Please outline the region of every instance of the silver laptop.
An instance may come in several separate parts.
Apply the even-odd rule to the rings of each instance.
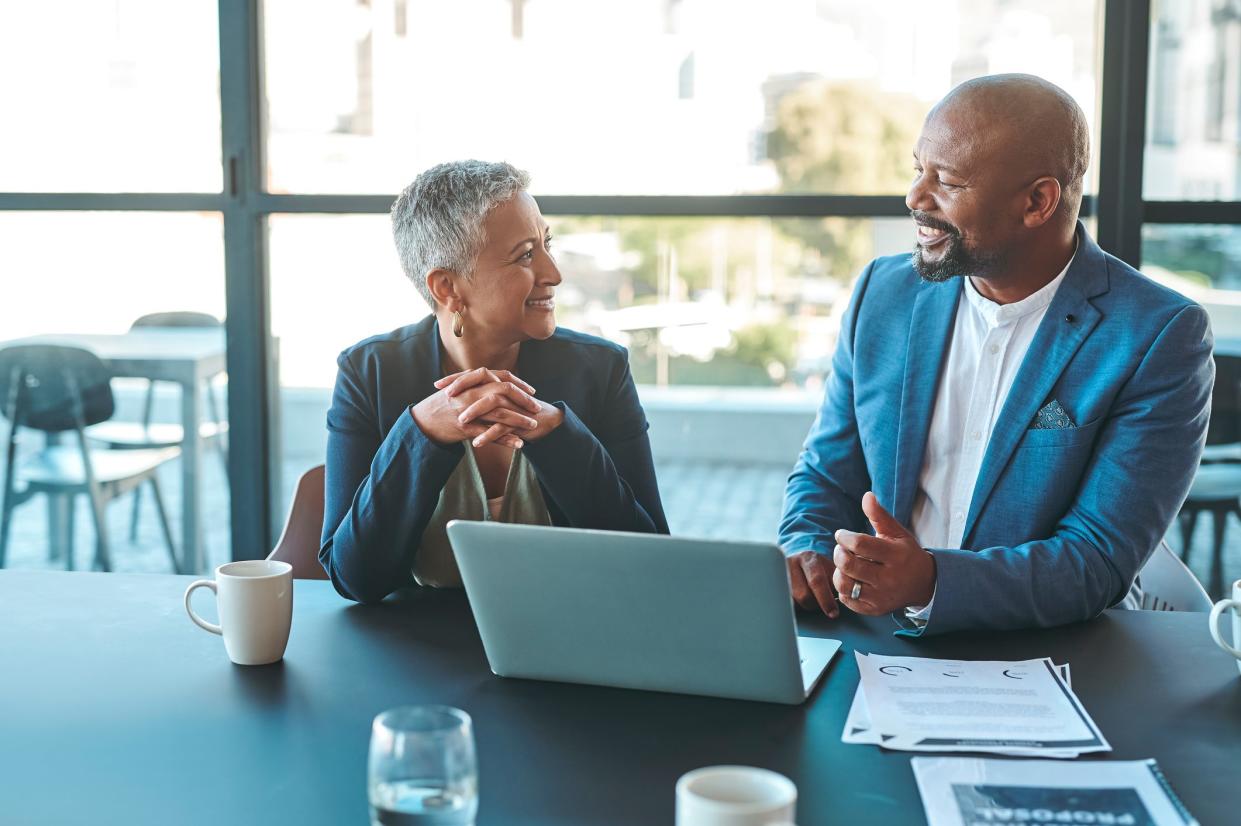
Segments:
[[[660,535],[571,529],[454,520],[446,527],[492,671],[497,675],[795,704],[805,701],[841,644],[837,640],[797,637],[785,559],[776,545],[677,538]]]

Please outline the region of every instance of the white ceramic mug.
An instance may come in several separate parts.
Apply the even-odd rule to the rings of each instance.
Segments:
[[[187,588],[184,598],[185,608],[191,620],[206,631],[222,636],[230,660],[237,665],[261,665],[273,663],[282,659],[290,632],[293,595],[292,566],[285,562],[262,560],[248,560],[223,564],[215,569],[215,580],[197,580]],[[201,586],[216,592],[220,625],[205,621],[194,612],[190,603],[192,593]]]
[[[792,826],[797,798],[797,787],[786,777],[770,770],[744,766],[715,766],[694,770],[682,776],[676,785],[676,826]]]
[[[1241,648],[1236,647],[1241,645],[1241,580],[1237,580],[1232,587],[1232,598],[1221,600],[1215,604],[1209,616],[1210,632],[1216,644],[1236,658],[1238,662],[1238,667],[1241,671]],[[1219,621],[1221,614],[1231,607],[1232,621],[1232,645],[1228,644],[1222,637],[1219,630]]]

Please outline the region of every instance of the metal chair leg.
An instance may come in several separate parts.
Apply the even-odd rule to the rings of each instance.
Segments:
[[[153,474],[150,478],[150,483],[159,520],[167,546],[174,573],[179,574],[184,573],[180,564],[162,495],[156,476]]]
[[[9,462],[6,466],[3,498],[0,502],[0,568],[4,568],[12,524],[12,514],[16,506],[14,489],[13,468],[13,458],[10,454]]]
[[[12,513],[16,506],[15,496],[16,442],[19,423],[17,403],[20,387],[24,380],[20,368],[14,367],[9,378],[9,386],[5,401],[4,414],[10,423],[6,448],[5,474],[4,485],[0,502],[0,568],[4,567],[11,528]]]
[[[12,513],[15,507],[10,487],[6,484],[6,488],[3,500],[0,504],[0,568],[4,568],[11,529]]]
[[[210,414],[219,429],[225,421],[220,414],[220,407],[217,400],[213,383],[209,379],[206,385],[206,396]],[[214,440],[222,462],[226,481],[229,473],[228,462],[228,442],[227,437],[224,433],[217,429],[217,434]]]
[[[72,493],[64,494],[66,505],[64,510],[66,521],[64,533],[65,570],[73,570],[75,554],[75,533],[77,496]]]
[[[110,572],[111,568],[105,506],[109,497],[105,497],[104,486],[96,479],[85,434],[85,428],[82,402],[75,378],[71,373],[66,373],[66,383],[70,389],[74,404],[75,426],[78,445],[82,460],[85,477],[85,491],[90,502],[97,535],[95,565],[104,571]]]
[[[130,544],[136,544],[138,536],[138,526],[140,514],[141,484],[133,490],[133,501],[130,524],[129,538]]]
[[[1223,581],[1222,562],[1224,543],[1228,517],[1232,510],[1231,506],[1213,508],[1213,535],[1212,556],[1210,562],[1210,594],[1213,599],[1220,599],[1223,595]]]
[[[101,570],[107,572],[111,571],[110,555],[105,508],[97,487],[92,485],[88,491],[87,497],[89,501],[96,532],[96,550],[94,564]]]
[[[1195,529],[1199,514],[1197,509],[1187,507],[1180,512],[1179,517],[1182,546],[1180,555],[1183,562],[1188,563],[1194,529]]]

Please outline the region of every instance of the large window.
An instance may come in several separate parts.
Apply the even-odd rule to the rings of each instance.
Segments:
[[[231,488],[215,464],[204,459],[207,561],[265,552],[298,473],[323,460],[324,416],[339,350],[367,336],[416,321],[427,310],[398,269],[386,213],[395,192],[430,164],[463,157],[506,159],[526,169],[553,228],[566,280],[560,294],[560,322],[626,344],[647,412],[672,526],[680,533],[772,538],[784,476],[812,417],[853,281],[866,260],[912,247],[902,198],[911,172],[910,151],[929,106],[964,79],[1000,72],[1034,72],[1068,89],[1088,115],[1096,149],[1087,182],[1086,222],[1108,248],[1208,305],[1219,338],[1235,337],[1231,297],[1241,293],[1237,228],[1241,221],[1241,11],[1236,0],[1152,0],[1074,0],[927,0],[861,4],[844,0],[642,0],[583,3],[576,0],[191,0],[60,1],[7,4],[0,13],[0,70],[20,81],[0,87],[0,103],[17,118],[3,140],[9,163],[0,168],[0,236],[7,279],[0,339],[55,331],[117,333],[148,310],[197,310],[228,319],[231,425],[232,549],[211,536],[229,525],[210,510]],[[751,491],[744,505],[727,492]],[[116,380],[121,397],[134,380]]]
[[[565,280],[557,290],[557,320],[565,326],[610,338],[630,347],[633,373],[640,384],[730,386],[818,390],[853,279],[873,256],[909,251],[907,219],[551,217],[555,252]],[[419,320],[430,310],[399,269],[387,216],[283,215],[270,219],[274,335],[280,339],[282,383],[296,387],[330,387],[335,377],[337,352],[362,338]]]
[[[208,0],[111,0],[53,0],[49,2],[9,2],[0,11],[0,112],[4,112],[3,161],[0,165],[0,192],[215,192],[221,189],[219,58],[215,3]]]
[[[1241,4],[1230,0],[1161,0],[1155,3],[1151,32],[1149,128],[1145,162],[1145,196],[1150,199],[1213,201],[1235,201],[1241,198]]]
[[[559,291],[558,322],[626,344],[652,428],[652,441],[662,476],[749,486],[754,506],[723,519],[709,497],[672,495],[701,485],[665,485],[670,523],[678,532],[773,538],[784,479],[810,423],[854,279],[870,257],[913,249],[902,199],[912,172],[911,151],[929,107],[959,81],[1009,70],[1037,73],[1069,89],[1092,119],[1098,107],[1098,15],[1095,3],[980,0],[869,4],[791,0],[724,4],[700,0],[581,3],[574,0],[478,0],[458,3],[333,0],[309,26],[300,2],[266,0],[267,186],[275,193],[391,193],[433,163],[468,157],[508,160],[532,172],[534,192],[550,215],[565,281]],[[322,453],[322,417],[339,349],[368,335],[416,320],[427,311],[399,272],[385,217],[272,216],[270,225],[273,331],[280,339],[286,464],[304,466]],[[828,199],[788,217],[726,217],[739,203],[731,195],[776,195],[775,211],[790,203],[779,196],[880,196],[877,216],[859,216]],[[644,196],[725,196],[709,205],[660,206],[663,217],[643,217]],[[739,453],[730,432],[738,423],[765,434]]]
[[[95,553],[98,530],[88,498],[99,499],[108,564],[117,571],[198,572],[233,557],[226,429],[228,401],[223,320],[227,313],[223,205],[216,194],[223,188],[218,4],[207,0],[166,3],[155,0],[58,0],[47,3],[6,3],[0,12],[0,108],[6,113],[0,185],[0,344],[31,339],[92,350],[109,374],[114,408],[109,420],[87,430],[94,474],[125,486],[142,479],[138,490],[116,498],[38,494],[14,509],[6,566],[90,568],[106,560]],[[26,426],[17,431],[16,489],[21,491],[45,458],[57,483],[69,483],[81,455],[71,434],[45,434]],[[204,438],[191,445],[179,435],[187,421],[202,426]],[[132,327],[141,319],[150,324],[196,319],[194,328]],[[152,479],[162,492],[163,516],[152,495]],[[10,423],[1,428],[7,444]]]
[[[907,219],[552,217],[555,251],[565,280],[557,290],[559,324],[624,343],[652,426],[651,436],[672,527],[680,533],[771,539],[776,524],[785,478],[818,400],[852,282],[863,265],[874,256],[908,250]],[[286,481],[322,457],[325,435],[323,424],[338,351],[368,336],[416,321],[429,311],[395,260],[387,216],[274,216],[270,222],[274,333],[280,340]],[[751,508],[735,508],[701,495],[701,486],[671,483],[697,475],[717,486],[746,485]],[[751,439],[747,451],[736,450],[737,426],[766,430],[766,438]]]
[[[1001,71],[1037,72],[1072,92],[1091,115],[1096,110],[1097,56],[1094,4],[1077,0],[1010,2],[998,0],[941,0],[860,4],[843,0],[717,3],[712,0],[632,0],[584,3],[577,0],[375,0],[332,0],[320,3],[312,21],[299,0],[266,0],[269,186],[276,192],[390,192],[433,163],[468,157],[507,159],[532,172],[538,192],[551,194],[684,195],[784,192],[904,194],[911,146],[930,105],[964,78]]]
[[[1233,444],[1238,435],[1237,366],[1241,357],[1241,4],[1233,0],[1155,0],[1150,21],[1147,122],[1143,177],[1145,223],[1141,233],[1142,269],[1153,278],[1199,301],[1209,314],[1215,340],[1217,377],[1208,442],[1208,461],[1224,458],[1225,466],[1236,459]],[[1227,512],[1211,513],[1212,492],[1196,484],[1181,514],[1181,529],[1170,540],[1207,586],[1219,590],[1241,570],[1241,539],[1235,519]]]

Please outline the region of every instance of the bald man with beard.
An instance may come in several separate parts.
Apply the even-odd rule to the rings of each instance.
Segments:
[[[1068,94],[1049,82],[1028,75],[997,75],[962,83],[930,111],[913,152],[913,179],[906,199],[917,234],[914,254],[875,259],[862,273],[844,319],[821,409],[789,480],[779,540],[787,555],[793,598],[800,607],[838,617],[841,605],[860,614],[893,614],[905,635],[1049,626],[1090,619],[1109,607],[1132,603],[1137,573],[1166,533],[1188,491],[1204,445],[1213,377],[1212,342],[1205,310],[1101,250],[1078,220],[1090,144],[1084,114]]]

